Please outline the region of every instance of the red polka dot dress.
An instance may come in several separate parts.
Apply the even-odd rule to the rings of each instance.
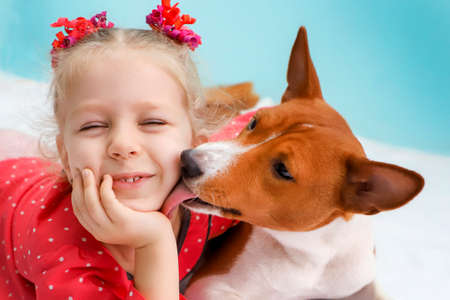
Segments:
[[[144,299],[134,287],[125,270],[116,262],[107,249],[80,225],[73,213],[71,203],[71,186],[55,174],[55,166],[37,158],[20,158],[0,161],[0,243],[0,299],[83,299],[140,299]],[[220,234],[232,225],[233,221],[185,211],[178,239],[180,282],[183,291],[196,267],[208,238]]]
[[[107,249],[80,225],[73,213],[71,203],[71,185],[56,174],[61,171],[58,165],[36,158],[19,158],[0,161],[0,299],[41,299],[45,300],[60,299],[82,300],[97,299],[144,299],[136,289],[125,270],[116,262]],[[237,222],[231,220],[185,211],[178,239],[180,290],[183,292],[196,269],[207,240],[221,234]],[[226,139],[235,135],[248,121],[252,114],[239,117],[216,138]],[[180,300],[185,298],[180,294]]]

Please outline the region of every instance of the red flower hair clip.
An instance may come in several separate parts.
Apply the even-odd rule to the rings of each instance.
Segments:
[[[146,23],[153,29],[162,32],[171,38],[179,42],[187,44],[191,50],[195,50],[201,44],[201,37],[184,25],[189,24],[194,24],[197,20],[185,14],[180,16],[180,10],[177,6],[179,2],[172,6],[170,4],[170,0],[162,0],[161,5],[157,5],[157,9],[152,10],[150,14],[146,16]]]
[[[115,24],[106,20],[106,10],[100,13],[93,16],[90,20],[80,17],[70,21],[66,18],[59,18],[56,23],[51,24],[51,27],[62,27],[63,25],[67,34],[66,37],[62,31],[61,31],[56,34],[57,39],[54,40],[52,44],[53,48],[51,51],[52,57],[52,67],[56,67],[56,60],[53,54],[58,50],[72,47],[73,45],[87,35],[91,33],[95,32],[100,28],[112,28]]]

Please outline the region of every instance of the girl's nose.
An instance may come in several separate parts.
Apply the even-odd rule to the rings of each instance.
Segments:
[[[137,156],[141,153],[140,148],[137,142],[135,142],[129,134],[123,134],[121,135],[117,135],[113,136],[107,151],[109,156],[114,159],[129,159]]]
[[[134,157],[135,155],[136,157],[138,152],[134,150],[127,150],[124,149],[120,150],[113,150],[109,153],[112,158],[117,159],[128,159]]]

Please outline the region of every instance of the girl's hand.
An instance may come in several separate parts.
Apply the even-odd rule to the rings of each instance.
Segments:
[[[125,245],[134,248],[139,248],[156,244],[160,242],[165,243],[168,237],[174,240],[171,224],[168,218],[158,211],[143,212],[134,210],[121,203],[115,196],[112,186],[112,177],[105,174],[99,188],[97,188],[93,172],[88,169],[84,169],[81,176],[78,171],[73,180],[72,203],[74,213],[77,218],[83,227],[88,231],[98,240],[105,243]]]
[[[93,172],[85,168],[81,177],[78,172],[73,181],[72,204],[74,213],[84,228],[88,231],[98,240],[105,243],[125,245],[135,249],[135,286],[145,299],[178,299],[179,288],[177,248],[170,220],[161,213],[156,211],[144,212],[134,210],[124,205],[116,198],[112,188],[112,177],[106,174],[98,189]]]

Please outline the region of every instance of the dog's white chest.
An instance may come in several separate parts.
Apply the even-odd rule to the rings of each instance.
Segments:
[[[352,294],[374,280],[375,274],[375,261],[373,251],[373,241],[370,222],[366,216],[355,216],[351,221],[347,222],[341,219],[336,220],[327,226],[311,232],[283,232],[255,227],[243,253],[240,255],[228,274],[218,275],[205,278],[197,282],[188,293],[192,295],[192,299],[277,299],[294,300],[331,297],[338,298]]]

